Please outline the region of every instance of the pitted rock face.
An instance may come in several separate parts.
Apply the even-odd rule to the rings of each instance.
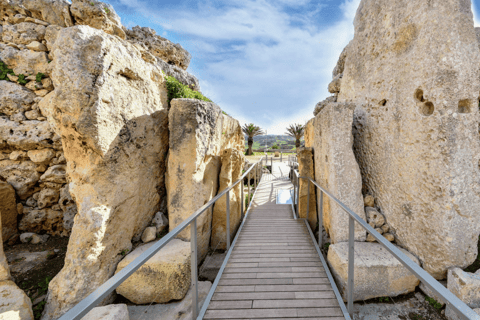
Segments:
[[[21,113],[30,110],[36,96],[34,93],[28,90],[24,87],[18,84],[12,82],[6,81],[0,81],[0,113],[8,115],[12,115],[20,112]]]
[[[18,24],[12,25],[7,25],[4,27],[2,36],[3,42],[7,43],[11,42],[17,44],[22,44],[27,45],[34,41],[40,41],[44,39],[46,27],[38,24],[27,22],[23,22]]]
[[[17,23],[22,22],[15,19],[18,14],[22,14],[24,16],[31,16],[35,19],[38,19],[46,22],[49,24],[57,25],[63,27],[68,27],[73,25],[73,24],[69,9],[70,5],[67,0],[5,0],[0,3],[0,16],[7,16]]]
[[[354,127],[356,157],[361,168],[365,191],[373,195],[391,227],[396,231],[396,240],[420,259],[424,268],[437,278],[444,278],[449,267],[455,266],[466,267],[476,259],[480,222],[477,215],[480,210],[480,172],[479,168],[480,148],[478,99],[480,90],[480,54],[469,0],[419,1],[362,0],[355,19],[355,37],[347,48],[341,88],[338,97],[339,102],[349,101],[356,105]]]
[[[129,41],[133,43],[140,43],[146,47],[150,53],[166,62],[166,63],[175,65],[184,70],[187,70],[192,56],[179,44],[175,44],[168,40],[160,36],[156,35],[156,33],[153,29],[146,27],[141,27],[137,26],[132,28],[132,30],[127,30],[127,36]]]

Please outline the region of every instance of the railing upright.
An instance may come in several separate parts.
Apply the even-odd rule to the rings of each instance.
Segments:
[[[196,320],[198,313],[198,286],[197,253],[197,219],[195,218],[190,226],[191,230],[191,278],[192,300],[192,320]]]
[[[307,223],[309,218],[310,204],[310,180],[307,180],[308,187],[307,188],[308,195],[307,196],[307,211],[306,215]]]
[[[227,252],[230,248],[230,242],[231,244],[230,237],[230,195],[229,197],[230,191],[227,191],[226,196],[226,212],[227,210],[226,219],[226,230],[227,236],[226,234],[227,246]]]
[[[354,217],[350,217],[349,222],[349,235],[348,268],[348,276],[347,280],[348,284],[347,298],[348,304],[347,308],[349,313],[352,318],[353,316],[353,305],[354,299],[353,301],[354,291],[354,242],[355,236],[354,232],[355,222],[353,218]]]
[[[319,203],[318,207],[319,209],[318,213],[319,229],[319,233],[318,242],[319,248],[322,248],[323,240],[323,192],[324,191],[320,190]]]

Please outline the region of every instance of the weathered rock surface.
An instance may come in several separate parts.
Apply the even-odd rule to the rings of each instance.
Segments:
[[[47,251],[37,252],[22,251],[18,252],[10,252],[7,257],[10,267],[12,273],[24,273],[46,262],[51,252]],[[32,232],[31,235],[35,235]]]
[[[17,218],[18,214],[14,188],[8,183],[0,181],[0,207],[1,227],[2,225],[1,231],[2,237],[0,241],[4,242],[17,233]]]
[[[44,39],[46,27],[38,24],[27,22],[23,22],[18,24],[12,25],[5,25],[3,29],[2,38],[4,42],[9,43],[22,44],[27,45],[34,41],[40,41]]]
[[[6,14],[12,18],[19,12],[25,16],[28,12],[34,19],[42,20],[48,23],[61,26],[61,27],[72,26],[73,24],[69,9],[70,4],[65,0],[7,0],[0,4],[0,13]]]
[[[478,94],[480,90],[480,55],[474,27],[470,1],[447,0],[434,5],[429,2],[362,0],[355,19],[355,36],[347,49],[341,89],[337,101],[349,101],[355,103],[355,151],[367,191],[373,195],[401,245],[419,257],[425,270],[437,278],[444,278],[450,266],[466,267],[474,261],[477,255],[477,246],[480,223],[478,216],[480,209],[480,172],[477,166],[480,152],[478,105]]]
[[[329,84],[328,89],[330,93],[336,93],[340,92],[342,79],[342,74],[337,74],[339,75],[335,76],[331,83]]]
[[[33,232],[37,233],[41,232],[45,232],[51,235],[67,235],[64,231],[63,224],[63,211],[52,210],[50,207],[46,209],[35,209],[30,211],[23,216],[18,226],[19,230]]]
[[[54,133],[51,129],[49,124],[45,121],[29,120],[31,121],[24,121],[20,124],[14,121],[10,121],[5,117],[0,117],[0,147],[2,145],[23,150],[30,150],[38,148],[44,148],[51,147],[51,141],[54,137]]]
[[[225,259],[226,255],[226,253],[217,253],[213,252],[206,257],[203,263],[199,269],[199,277],[206,279],[209,281],[214,282],[217,275]]]
[[[156,227],[148,227],[143,231],[141,239],[143,241],[141,242],[147,243],[152,241],[156,239]]]
[[[327,189],[338,199],[362,218],[366,220],[363,202],[362,189],[362,178],[360,174],[360,170],[355,158],[352,147],[353,143],[352,128],[354,105],[346,103],[327,103],[317,115],[314,122],[315,132],[314,152],[315,174],[315,180]],[[348,240],[349,215],[345,211],[326,196],[324,196],[324,226],[334,243]],[[355,224],[355,240],[364,241],[366,237],[366,232],[359,224]]]
[[[144,319],[146,313],[148,313],[149,320],[162,320],[166,319],[185,320],[192,319],[192,290],[190,290],[182,301],[165,304],[154,304],[150,306],[128,306],[129,316],[130,314],[130,320],[140,320]],[[203,305],[204,301],[210,290],[212,283],[208,281],[198,281],[198,297],[199,305]]]
[[[43,182],[49,182],[61,184],[66,183],[66,171],[67,167],[64,165],[56,165],[49,167],[47,171],[39,178]]]
[[[474,273],[465,272],[459,268],[453,268],[448,270],[447,283],[447,289],[454,294],[471,308],[480,308],[480,272]],[[447,305],[445,312],[446,317],[450,320],[458,320],[460,319],[448,304]]]
[[[175,65],[170,64],[159,58],[157,61],[158,66],[164,71],[167,76],[173,76],[181,83],[188,86],[192,89],[197,90],[195,91],[200,91],[200,85],[198,79],[193,75],[187,72],[183,69]]]
[[[115,305],[110,305],[99,307],[94,308],[81,319],[83,320],[129,320],[129,314],[128,309],[126,304],[113,304]]]
[[[191,252],[190,243],[176,239],[171,241],[141,267],[117,288],[116,292],[136,304],[159,303],[165,303],[174,300],[182,300],[190,287],[191,277],[190,260]],[[125,257],[118,265],[116,273],[120,271],[142,253],[155,243],[149,243],[139,247]]]
[[[172,230],[217,194],[221,161],[220,157],[222,149],[233,148],[244,148],[243,132],[239,137],[236,132],[241,132],[240,124],[235,120],[223,114],[220,108],[212,103],[191,99],[174,99],[171,103],[171,107],[169,115],[170,145],[168,160],[167,182],[169,225],[169,230]],[[206,210],[197,220],[197,235],[200,261],[206,255],[210,240],[212,215],[210,210]],[[190,226],[179,234],[179,238],[190,241]],[[188,163],[184,159],[189,159]]]
[[[36,150],[32,150],[28,151],[28,156],[34,163],[39,164],[45,164],[49,163],[51,159],[55,157],[56,153],[53,149],[47,149]]]
[[[307,218],[307,207],[309,201],[308,219],[311,229],[315,230],[318,220],[316,206],[316,187],[308,181],[304,179],[300,179],[299,188],[299,195],[298,206],[299,214],[300,218]],[[313,148],[299,148],[297,151],[297,160],[299,165],[298,168],[300,176],[315,179],[315,172],[313,154]],[[310,197],[308,197],[308,190],[310,190]],[[310,189],[308,189],[308,184],[310,183]]]
[[[419,284],[419,280],[407,269],[390,253],[381,245],[377,243],[357,242],[355,244],[354,268],[355,280],[354,301],[366,300],[378,297],[392,296],[392,297],[415,291],[415,287]],[[329,246],[327,259],[345,302],[346,300],[348,269],[348,242],[339,243]],[[416,263],[419,264],[418,259],[405,250],[400,248],[400,250]]]
[[[221,155],[221,168],[219,178],[219,184],[218,193],[221,192],[240,178],[242,174],[243,167],[245,160],[244,154],[236,149],[224,149]],[[211,247],[215,249],[226,249],[227,229],[227,208],[226,203],[227,199],[225,195],[216,202],[213,208]],[[229,192],[230,206],[230,224],[229,228],[231,241],[233,241],[233,237],[241,221],[241,189],[242,185],[241,183]]]
[[[59,31],[53,50],[55,58],[52,78],[55,86],[54,94],[48,98],[51,104],[48,116],[61,135],[67,166],[70,192],[76,201],[78,210],[67,250],[64,268],[50,283],[44,319],[56,319],[107,280],[114,272],[122,251],[131,249],[131,238],[140,238],[142,232],[159,210],[160,201],[164,195],[164,174],[168,140],[167,114],[168,99],[161,70],[141,59],[139,51],[123,40],[87,26],[77,26]]]
[[[160,233],[168,227],[168,220],[166,216],[161,212],[157,212],[153,220],[152,219],[152,224],[155,225],[157,234],[158,233]]]
[[[36,96],[34,93],[26,89],[22,86],[18,84],[12,82],[6,81],[0,81],[0,113],[3,113],[7,115],[12,115],[19,112],[24,112],[30,110]]]
[[[8,46],[2,51],[0,51],[0,60],[7,64],[9,68],[13,69],[15,74],[31,75],[35,75],[39,73],[49,74],[50,69],[49,67],[47,55],[45,52],[37,52],[26,49],[24,50],[18,50]]]
[[[314,123],[315,119],[314,118],[310,120],[309,120],[305,126],[304,135],[305,147],[308,148],[312,148],[314,145],[315,137],[314,133],[315,133]]]
[[[7,260],[3,250],[3,240],[0,239],[0,281],[8,280],[12,279],[10,277],[10,272]],[[2,228],[2,222],[0,218],[0,234],[1,236]]]
[[[40,174],[36,170],[37,166],[33,162],[27,161],[20,161],[4,160],[0,162],[0,176],[6,180],[10,185],[12,185],[20,199],[25,199],[29,197],[35,190],[31,188],[38,182],[40,178]]]
[[[3,280],[5,281],[0,281],[0,295],[2,298],[0,306],[0,319],[10,320],[34,320],[32,309],[32,304],[29,297],[12,281],[8,280]]]
[[[129,41],[143,45],[147,48],[150,53],[166,62],[166,63],[175,65],[184,70],[187,69],[191,59],[191,55],[179,44],[175,44],[160,36],[156,35],[155,30],[147,27],[141,27],[137,26],[127,31],[127,38]]]
[[[331,96],[329,97],[328,97],[324,100],[316,104],[315,108],[313,113],[315,117],[328,103],[332,103],[337,102],[337,97],[335,96]]]
[[[70,8],[72,16],[74,17],[77,25],[86,25],[103,31],[109,34],[118,36],[123,39],[125,39],[126,35],[122,27],[121,20],[119,16],[116,13],[113,7],[109,4],[94,0],[72,0],[72,4]]]

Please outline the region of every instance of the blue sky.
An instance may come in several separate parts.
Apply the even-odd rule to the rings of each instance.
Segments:
[[[287,125],[293,123],[304,123],[313,117],[314,105],[328,96],[327,86],[331,79],[331,73],[342,50],[353,37],[353,20],[360,0],[201,0],[197,1],[179,0],[109,0],[121,18],[124,25],[129,28],[137,25],[152,27],[160,35],[181,45],[193,55],[188,71],[200,80],[201,92],[242,123],[252,122],[275,134],[283,134]],[[475,0],[474,7],[474,14],[480,7],[480,0]]]

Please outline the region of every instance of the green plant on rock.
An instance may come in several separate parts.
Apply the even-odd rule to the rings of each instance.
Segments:
[[[390,302],[390,298],[388,297],[380,297],[378,298],[379,302],[383,303],[386,302]]]
[[[47,301],[42,301],[33,307],[34,318],[35,320],[40,319],[44,309],[46,302]]]
[[[2,61],[0,59],[0,80],[3,80],[10,81],[7,75],[9,74],[11,75],[15,75],[12,69],[9,69],[6,64]]]
[[[36,82],[41,82],[41,81],[45,76],[44,74],[39,72],[38,74],[37,72],[36,78]]]
[[[433,307],[436,309],[440,309],[442,308],[442,304],[438,302],[433,298],[426,296],[425,300]]]
[[[204,96],[199,92],[191,89],[187,86],[179,82],[175,77],[169,76],[165,76],[166,80],[166,86],[167,88],[169,101],[178,98],[189,98],[196,99],[204,101],[211,102],[211,100]]]
[[[25,78],[25,75],[21,74],[19,75],[18,76],[18,81],[16,81],[20,84],[25,85],[27,82]]]
[[[108,14],[110,13],[110,10],[106,7],[104,7],[105,12]]]

